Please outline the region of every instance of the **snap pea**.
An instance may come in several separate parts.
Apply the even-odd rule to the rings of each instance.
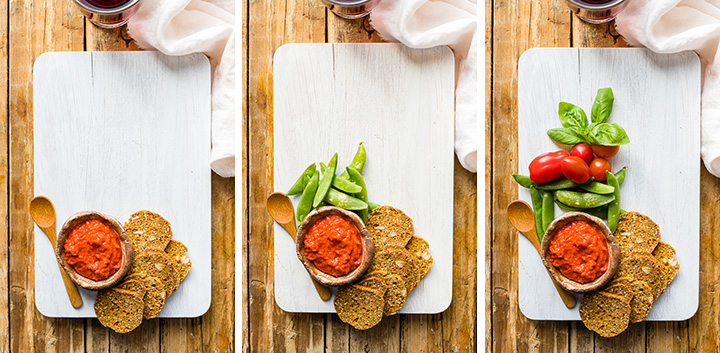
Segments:
[[[368,205],[368,210],[371,211],[378,207],[382,206],[378,204],[373,202],[368,201],[367,203]]]
[[[309,181],[312,175],[315,171],[317,166],[313,163],[307,167],[294,184],[290,188],[287,193],[288,196],[298,194],[302,192]]]
[[[368,204],[360,199],[356,198],[337,190],[333,188],[329,188],[325,197],[324,201],[334,206],[340,207],[347,210],[360,210],[368,208]]]
[[[622,214],[628,212],[626,210],[622,209],[620,209],[619,212],[619,214]]]
[[[313,200],[313,207],[317,207],[323,200],[328,192],[332,183],[334,177],[337,164],[337,158],[339,154],[335,153],[329,162],[327,168],[322,170],[323,174],[322,178],[319,183],[317,191]]]
[[[354,182],[345,178],[336,175],[333,179],[332,186],[338,189],[347,193],[356,193],[361,192],[363,188],[361,186]]]
[[[531,197],[534,214],[536,229],[537,233],[542,233],[542,197],[536,187],[533,185],[529,187]]]
[[[612,194],[615,190],[615,188],[609,185],[594,181],[592,182],[579,185],[579,187],[587,191],[597,194]]]
[[[623,167],[621,170],[614,174],[617,180],[619,186],[623,181],[624,180],[626,175],[626,171],[627,167]]]
[[[361,172],[364,166],[366,159],[366,151],[364,147],[362,142],[361,142],[356,153],[351,162],[350,166],[354,168],[359,172]],[[349,172],[345,171],[340,175],[345,178],[348,178],[348,173]]]
[[[605,219],[607,215],[607,206],[602,206],[594,208],[586,209],[582,209],[574,207],[569,206],[564,204],[559,201],[555,200],[555,203],[562,209],[568,211],[583,212],[595,216],[599,218]]]
[[[597,207],[608,204],[615,199],[615,195],[601,195],[587,192],[586,193],[566,190],[559,190],[554,193],[555,195],[560,202],[569,206],[584,209]]]
[[[318,207],[318,208],[320,207],[331,206],[326,202],[324,201],[320,203]]]
[[[542,241],[543,236],[549,225],[554,219],[554,205],[553,201],[554,199],[552,191],[545,191],[542,196],[542,231],[538,233],[539,240]]]
[[[515,173],[511,174],[515,180],[519,185],[528,188],[535,183],[530,180],[529,176],[520,175]]]
[[[298,225],[307,215],[311,211],[313,203],[313,199],[316,193],[318,187],[319,179],[319,171],[316,170],[313,174],[303,192],[298,203],[296,217]]]
[[[359,171],[355,168],[351,166],[346,167],[346,172],[348,173],[350,180],[354,182],[360,186],[361,190],[353,195],[363,201],[367,203],[368,197],[366,186],[363,178]],[[364,222],[366,223],[368,214],[368,208],[361,210],[356,211]]]
[[[608,225],[611,231],[614,232],[617,226],[620,209],[620,194],[619,185],[616,178],[614,174],[609,171],[606,171],[607,183],[615,188],[615,190],[613,194],[615,198],[613,201],[608,204],[608,211],[607,215]]]
[[[548,183],[538,184],[537,183],[536,187],[541,190],[560,190],[567,189],[578,186],[580,184],[575,183],[568,179],[562,178],[564,179],[559,179]]]

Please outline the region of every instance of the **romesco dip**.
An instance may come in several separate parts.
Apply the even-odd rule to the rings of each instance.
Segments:
[[[608,270],[609,256],[608,243],[602,232],[589,222],[582,220],[576,220],[566,224],[559,229],[552,238],[549,245],[549,260],[552,266],[556,267],[565,277],[582,284],[591,282],[603,275]]]
[[[120,269],[122,261],[122,255],[121,242],[117,233],[106,224],[99,220],[91,219],[78,224],[72,229],[63,242],[63,248],[67,264],[71,266],[81,275],[95,281],[103,280],[110,277]]]
[[[343,276],[353,271],[362,263],[363,251],[361,236],[359,230],[347,220],[339,215],[333,214],[322,217],[312,224],[303,238],[304,256],[315,265],[320,271],[336,277]]]

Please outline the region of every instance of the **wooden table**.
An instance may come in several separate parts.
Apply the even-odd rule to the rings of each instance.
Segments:
[[[327,11],[318,0],[250,0],[244,4],[245,15],[243,19],[242,72],[244,112],[243,126],[244,140],[242,169],[246,179],[243,186],[243,259],[245,271],[242,284],[243,298],[243,352],[464,352],[474,351],[477,347],[476,328],[476,274],[477,194],[476,175],[465,171],[456,160],[454,168],[454,234],[447,234],[454,240],[453,302],[445,312],[435,315],[398,315],[384,318],[379,325],[366,331],[358,331],[340,321],[335,314],[292,314],[282,311],[274,302],[272,221],[265,208],[266,197],[273,191],[272,58],[275,50],[283,44],[297,42],[376,42],[381,40],[371,27],[367,18],[356,20],[344,20]]]
[[[518,282],[517,233],[507,219],[506,206],[517,196],[517,186],[509,175],[517,169],[517,65],[519,56],[527,49],[535,47],[622,47],[627,45],[614,28],[614,22],[602,25],[591,25],[578,20],[566,7],[564,0],[507,0],[486,0],[487,35],[486,82],[486,110],[487,114],[486,135],[486,157],[489,164],[487,204],[491,213],[486,226],[486,248],[492,250],[487,257],[486,300],[487,351],[504,352],[625,352],[718,351],[720,324],[717,318],[720,307],[720,294],[716,289],[717,278],[720,274],[720,243],[717,238],[719,222],[713,221],[720,210],[717,200],[720,195],[720,181],[703,168],[701,173],[700,302],[697,314],[689,320],[681,322],[652,322],[633,324],[622,334],[609,340],[587,330],[581,322],[565,322],[531,321],[524,317],[518,307]]]
[[[73,51],[138,50],[137,46],[122,29],[106,30],[96,27],[85,20],[71,0],[30,1],[20,0],[0,0],[0,106],[3,116],[0,126],[0,179],[6,187],[0,188],[0,219],[4,220],[0,232],[0,335],[0,352],[166,352],[233,351],[234,331],[234,179],[212,176],[212,304],[207,314],[195,319],[155,319],[144,322],[137,330],[125,335],[117,334],[104,327],[95,319],[48,319],[38,312],[34,304],[33,222],[28,212],[29,203],[33,196],[33,128],[32,69],[35,58],[47,51]]]

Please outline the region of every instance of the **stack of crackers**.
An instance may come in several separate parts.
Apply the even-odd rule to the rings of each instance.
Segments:
[[[582,298],[580,309],[581,318],[586,327],[604,337],[613,337],[623,332],[629,324],[643,321],[649,313],[655,300],[663,293],[679,271],[679,263],[673,256],[675,252],[674,248],[668,244],[660,241],[660,233],[658,225],[648,217],[636,212],[627,212],[620,215],[617,228],[613,234],[620,246],[621,256],[617,272],[610,283],[601,290],[587,294]]]
[[[164,306],[166,298],[178,289],[180,283],[188,274],[192,265],[189,257],[185,254],[188,249],[184,244],[172,238],[170,223],[158,214],[143,210],[133,214],[123,228],[133,244],[133,259],[130,271],[121,283],[112,288],[99,291],[94,306],[98,320],[104,325],[119,333],[125,333],[133,330],[141,324],[142,320],[157,317]]]
[[[412,219],[400,210],[389,206],[380,206],[371,212],[366,223],[366,227],[375,244],[375,254],[365,275],[356,283],[338,288],[334,305],[340,319],[358,329],[362,330],[370,328],[379,323],[383,317],[397,314],[404,304],[407,296],[419,283],[420,279],[426,275],[432,264],[433,260],[428,250],[429,244],[423,239],[414,235]]]

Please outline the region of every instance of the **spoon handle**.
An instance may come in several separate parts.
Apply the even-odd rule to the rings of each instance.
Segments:
[[[574,296],[569,292],[560,286],[551,276],[551,279],[555,287],[566,307],[571,308],[576,305],[576,300]],[[540,254],[540,245],[538,236],[534,227],[526,233],[526,237],[532,242],[539,254]]]
[[[319,295],[323,301],[329,300],[331,296],[331,293],[329,289],[311,277],[311,279]],[[296,230],[293,218],[293,222],[281,223],[281,225],[291,236],[295,241],[297,232]]]
[[[76,286],[72,281],[67,275],[63,268],[58,264],[62,279],[72,306],[75,308],[78,308],[82,306],[82,299]],[[48,227],[40,227],[43,231],[48,237],[54,249],[55,249],[56,243],[55,227],[56,226],[52,225]]]

